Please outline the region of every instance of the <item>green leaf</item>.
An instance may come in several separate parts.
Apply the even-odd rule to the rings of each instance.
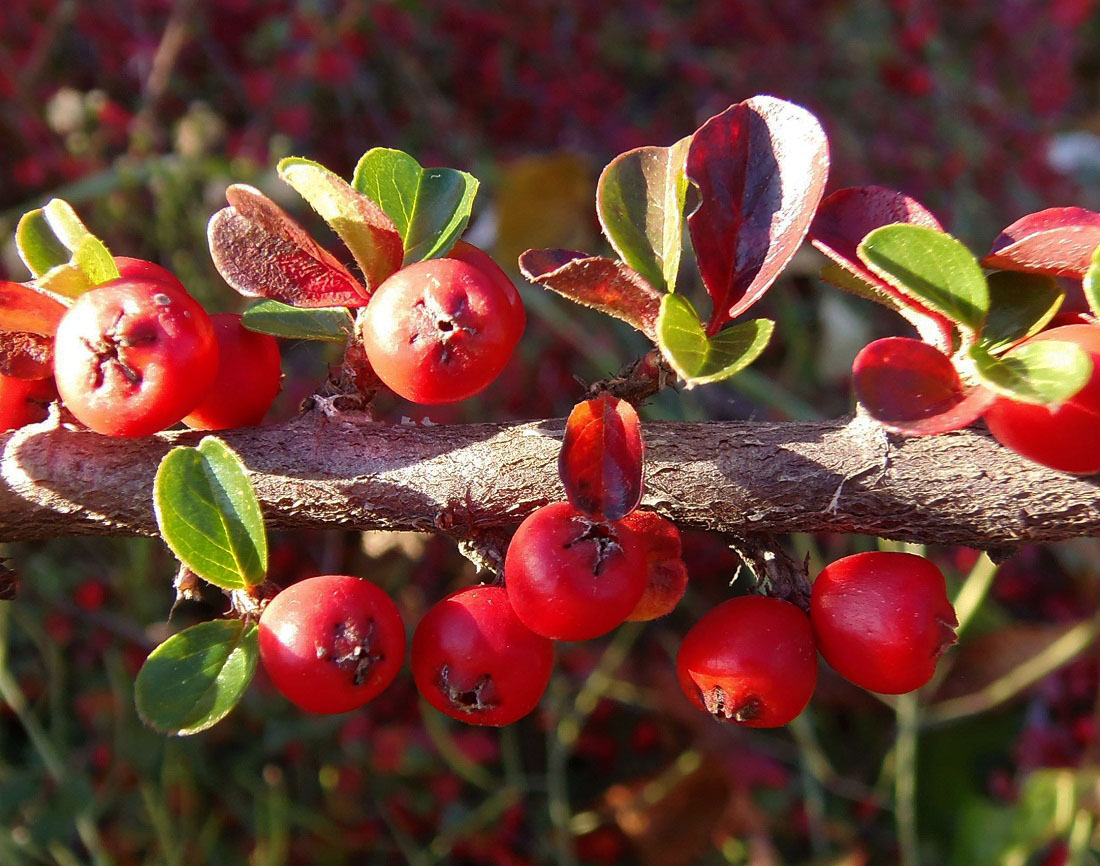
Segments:
[[[968,351],[975,373],[984,385],[1002,395],[1021,402],[1044,405],[1057,405],[1072,397],[1089,381],[1093,366],[1090,355],[1075,343],[1055,340],[1036,340],[1018,346],[999,358],[988,355],[979,344]]]
[[[910,224],[894,224],[871,231],[858,247],[858,255],[871,270],[899,290],[960,325],[972,335],[980,329],[989,308],[989,294],[980,264],[963,244],[949,235],[928,227]]]
[[[279,176],[300,194],[339,236],[351,251],[366,279],[368,289],[373,289],[401,266],[403,252],[402,239],[393,222],[375,202],[319,163],[296,157],[282,159],[278,165]]]
[[[671,366],[685,381],[689,387],[720,381],[733,375],[746,367],[761,354],[769,342],[775,323],[765,319],[755,319],[729,327],[708,339],[697,313],[689,301],[681,295],[669,294],[663,297],[656,327],[658,345]]]
[[[56,296],[72,299],[90,290],[94,285],[83,270],[74,264],[66,263],[54,267],[34,280],[34,286],[39,290],[50,293]]]
[[[147,658],[138,674],[135,684],[135,701],[138,714],[147,725],[166,734],[186,736],[205,730],[224,718],[241,699],[255,672],[258,656],[257,626],[237,620],[216,620],[199,624],[176,634],[158,646]]]
[[[177,447],[162,459],[154,481],[154,509],[161,535],[180,561],[204,580],[228,590],[244,589],[262,582],[267,569],[267,540],[260,507],[240,458],[219,439],[206,436],[197,448]]]
[[[17,248],[22,259],[36,277],[42,277],[63,265],[75,265],[85,276],[90,287],[120,277],[117,265],[104,243],[90,233],[71,206],[61,199],[52,199],[44,208],[29,212],[22,217],[16,231]]]
[[[691,139],[689,135],[670,147],[641,147],[618,156],[604,170],[597,186],[597,206],[599,218],[605,234],[618,255],[653,286],[674,292],[681,256],[685,206],[688,184],[685,167]]]
[[[996,355],[1023,339],[1039,332],[1054,316],[1063,302],[1065,294],[1052,277],[1030,273],[1002,271],[993,273],[987,278],[990,300],[989,310],[979,336],[980,342],[986,352]]]
[[[1083,278],[1082,285],[1087,302],[1091,311],[1094,316],[1100,316],[1100,245],[1092,254],[1091,263]]]
[[[352,319],[347,309],[342,307],[314,308],[310,309],[295,307],[270,300],[263,300],[250,307],[242,316],[242,324],[250,330],[288,339],[320,340],[344,343],[353,331]]]
[[[353,187],[371,198],[392,220],[404,242],[404,265],[445,255],[465,229],[470,217],[479,182],[468,173],[446,168],[423,169],[415,159],[402,151],[385,148],[373,148],[361,158],[355,170]]]
[[[55,235],[46,219],[44,209],[36,209],[24,214],[16,227],[15,239],[19,256],[30,271],[36,277],[40,277],[56,267],[68,264],[72,253]]]

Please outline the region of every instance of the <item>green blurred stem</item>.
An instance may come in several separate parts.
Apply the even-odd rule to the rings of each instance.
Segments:
[[[464,754],[452,735],[444,716],[429,705],[423,700],[419,700],[419,707],[423,726],[429,738],[448,767],[458,776],[467,782],[484,791],[496,791],[501,787],[500,783],[493,775],[471,760]]]
[[[919,866],[920,860],[916,813],[917,767],[917,756],[920,716],[918,693],[912,692],[898,697],[896,705],[897,732],[895,748],[895,815],[901,866]]]
[[[999,568],[983,551],[954,598],[954,606],[958,622],[956,633],[959,637],[963,634],[990,588]]]
[[[556,858],[557,866],[578,866],[573,834],[571,826],[572,816],[567,777],[567,765],[571,745],[576,739],[567,735],[566,721],[563,717],[568,696],[568,686],[565,677],[559,674],[552,681],[549,691],[550,719],[559,721],[551,725],[547,733],[547,777],[548,809]]]
[[[808,707],[788,725],[797,745],[799,754],[800,777],[811,845],[815,858],[822,859],[827,855],[827,845],[824,821],[825,815],[825,797],[822,781],[832,770],[816,738],[811,711]]]

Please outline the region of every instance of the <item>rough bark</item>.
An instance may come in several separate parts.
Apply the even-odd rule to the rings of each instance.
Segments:
[[[1007,451],[978,429],[916,439],[888,436],[869,421],[858,418],[816,423],[648,423],[644,428],[647,446],[645,503],[684,526],[738,533],[834,532],[867,534],[903,540],[994,548],[1100,534],[1100,489],[1095,478],[1078,478],[1046,470]],[[384,425],[355,412],[327,415],[316,410],[283,425],[224,432],[223,437],[246,462],[271,528],[324,527],[442,530],[460,538],[488,528],[514,525],[535,508],[564,496],[555,468],[564,421],[444,426]],[[142,439],[114,439],[48,422],[0,436],[0,540],[31,540],[72,535],[154,535],[151,488],[158,461],[173,445],[197,443],[203,434],[179,431]]]

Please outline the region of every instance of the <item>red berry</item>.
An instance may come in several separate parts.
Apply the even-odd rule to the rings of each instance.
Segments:
[[[145,260],[123,256],[114,256],[114,261],[119,271],[120,277],[139,280],[152,279],[171,283],[182,289],[184,288],[182,284],[172,272],[158,264]]]
[[[521,336],[526,323],[526,314],[522,299],[515,285],[502,268],[485,252],[472,244],[458,240],[446,257],[470,264],[489,276],[508,298],[513,320],[513,325]]]
[[[868,552],[842,558],[823,569],[812,586],[811,619],[819,650],[829,664],[843,677],[868,690],[884,694],[902,694],[921,687],[932,678],[939,655],[955,641],[956,615],[947,597],[944,577],[936,566],[921,556],[898,552]]]
[[[650,511],[635,510],[620,521],[630,528],[643,541],[647,565],[646,585],[642,596],[632,613],[627,617],[627,621],[648,621],[668,614],[676,607],[686,590],[688,579],[687,568],[681,557],[682,547],[679,531],[673,523]]]
[[[565,502],[545,506],[532,513],[519,526],[509,546],[505,561],[505,580],[509,599],[519,619],[531,630],[554,640],[583,640],[604,634],[623,622],[635,608],[645,588],[646,574],[645,549],[640,539],[624,523],[603,521],[584,515]]]
[[[96,432],[117,436],[144,436],[176,424],[201,401],[215,379],[218,362],[217,346],[210,320],[199,304],[177,285],[163,281],[123,278],[107,282],[79,297],[61,319],[56,334],[54,365],[56,382],[62,401],[77,419]]]
[[[277,340],[272,336],[248,330],[241,323],[241,316],[233,314],[215,314],[210,317],[218,347],[219,360],[216,379],[201,404],[182,420],[186,425],[195,429],[216,430],[259,425],[281,389],[281,357]]]
[[[507,296],[491,277],[470,264],[453,259],[433,259],[405,267],[381,283],[358,318],[357,328],[368,358],[379,378],[393,391],[414,403],[431,404],[455,402],[476,394],[493,381],[506,364],[520,336]]]
[[[423,617],[414,635],[411,652],[412,672],[419,691],[432,706],[451,717],[473,724],[497,726],[511,724],[531,712],[538,703],[548,684],[553,664],[553,642],[528,629],[515,614],[503,586],[481,586],[458,591],[434,605]]]
[[[731,721],[750,727],[775,727],[787,724],[802,712],[812,696],[817,676],[817,662],[813,636],[808,618],[797,606],[779,599],[760,596],[742,596],[723,602],[706,614],[685,636],[677,657],[677,670],[681,688],[692,702],[721,721]]]
[[[0,431],[7,431],[44,420],[47,416],[47,404],[56,398],[57,392],[52,377],[37,379],[21,379],[0,374]]]
[[[392,600],[378,586],[364,579],[343,575],[324,575],[303,580],[281,591],[265,608],[259,621],[259,645],[262,663],[277,689],[300,708],[315,713],[342,713],[356,708],[375,698],[393,681],[403,662],[406,640],[402,619]]]
[[[1058,340],[1076,343],[1090,355],[1094,366],[1091,378],[1078,393],[1059,406],[1053,407],[1024,403],[1003,397],[997,399],[983,417],[990,431],[997,441],[1029,459],[1048,467],[1069,473],[1084,474],[1100,472],[1100,328],[1092,325],[1067,325],[1042,332],[1028,341]]]

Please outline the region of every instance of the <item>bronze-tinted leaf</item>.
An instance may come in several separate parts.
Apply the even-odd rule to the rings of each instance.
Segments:
[[[655,339],[656,320],[660,310],[662,294],[649,284],[642,276],[625,264],[611,259],[563,249],[527,250],[519,259],[520,270],[529,281],[546,287],[580,304],[594,308],[627,322],[651,339]]]
[[[10,331],[0,333],[0,374],[21,379],[40,379],[53,375],[53,338],[33,333]]]
[[[368,292],[336,258],[326,251],[285,211],[256,189],[243,185],[232,185],[226,194],[231,206],[216,212],[208,224],[208,240],[214,263],[224,279],[241,294],[248,297],[264,297],[295,306],[307,308],[342,306],[354,307],[366,305]]]
[[[0,280],[0,330],[28,332],[50,337],[55,333],[58,322],[67,309],[63,304],[51,297],[21,283]]]
[[[1077,207],[1056,207],[1026,215],[1009,226],[996,238],[989,254],[981,261],[984,267],[1071,277],[1082,279],[1088,271],[1093,253],[1100,244],[1100,213]]]
[[[620,520],[638,506],[642,492],[642,474],[644,450],[639,417],[630,403],[605,393],[597,398],[577,403],[568,418],[564,439],[559,455],[559,472],[569,500],[574,507],[590,515],[608,520]]]

